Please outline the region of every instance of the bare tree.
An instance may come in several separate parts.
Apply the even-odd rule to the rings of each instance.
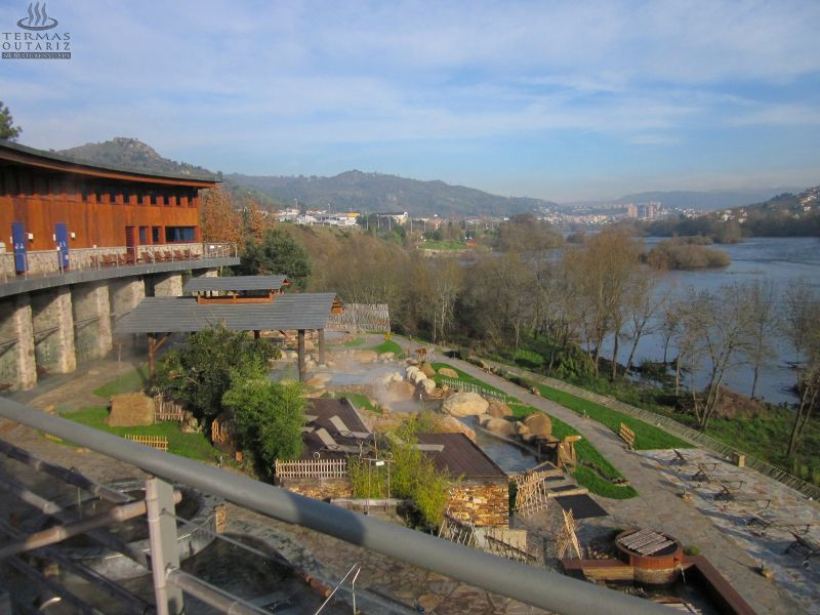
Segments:
[[[722,385],[727,374],[743,362],[741,358],[746,351],[747,314],[744,308],[742,293],[738,285],[721,286],[719,297],[708,291],[697,292],[691,289],[685,302],[681,304],[681,330],[677,344],[681,356],[688,362],[690,369],[693,410],[701,430],[706,430],[718,406]],[[701,393],[694,382],[700,367],[706,371],[706,386]]]
[[[745,353],[753,369],[753,378],[750,393],[750,397],[754,398],[758,384],[760,369],[776,355],[772,340],[778,329],[778,318],[775,299],[776,293],[774,284],[770,281],[764,282],[756,281],[745,285],[741,289],[747,315],[745,321],[748,327]]]
[[[800,392],[800,402],[796,412],[787,448],[787,456],[792,457],[799,448],[800,440],[806,426],[820,402],[820,297],[806,282],[798,282],[788,289],[785,296],[785,316],[783,324],[784,330],[797,354],[799,363],[798,372],[798,388]]]
[[[631,369],[637,349],[641,339],[644,335],[652,332],[656,327],[654,323],[658,315],[668,302],[670,291],[659,293],[657,289],[659,278],[658,271],[644,268],[639,275],[634,276],[627,302],[627,310],[629,314],[630,322],[629,338],[632,342],[625,368],[627,372]]]
[[[462,284],[462,268],[455,258],[442,258],[437,260],[432,268],[431,277],[432,339],[434,344],[440,339],[444,339],[452,324],[454,317],[454,309]]]

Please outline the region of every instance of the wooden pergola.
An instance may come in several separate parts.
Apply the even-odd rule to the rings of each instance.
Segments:
[[[148,338],[148,352],[149,370],[153,373],[157,353],[171,334],[196,332],[218,325],[234,331],[253,331],[257,338],[261,331],[297,331],[298,368],[300,381],[305,380],[305,331],[318,331],[319,363],[325,363],[325,329],[332,311],[342,308],[334,293],[279,294],[274,300],[246,302],[227,301],[221,302],[199,302],[195,297],[146,297],[138,306],[119,321],[114,329],[117,334],[146,334]]]

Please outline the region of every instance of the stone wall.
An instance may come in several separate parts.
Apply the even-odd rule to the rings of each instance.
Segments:
[[[27,389],[33,387],[37,380],[33,338],[32,317],[30,299],[26,293],[0,301],[0,387],[14,389]]]
[[[76,358],[74,340],[74,327],[70,286],[63,286],[56,289],[31,294],[31,304],[35,344],[35,354],[38,368],[55,373],[68,373],[76,369]]]
[[[177,297],[182,296],[183,282],[183,277],[181,273],[172,273],[170,274],[162,274],[154,276],[153,283],[153,295],[157,297]]]
[[[77,361],[81,361],[105,357],[112,348],[111,310],[109,296],[109,287],[107,282],[97,282],[72,286],[72,299],[75,329],[75,346],[77,357]]]
[[[310,479],[287,479],[283,481],[279,481],[279,485],[284,488],[295,493],[318,500],[326,500],[338,498],[351,498],[353,495],[352,484],[348,478],[317,479],[312,478]]]
[[[500,527],[509,525],[509,486],[506,480],[492,482],[462,481],[453,488],[448,503],[448,514],[460,521],[466,522],[481,527]]]

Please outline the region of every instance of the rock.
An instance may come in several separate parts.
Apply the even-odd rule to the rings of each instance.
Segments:
[[[414,398],[416,389],[413,385],[408,382],[403,380],[390,382],[387,387],[387,391],[390,401],[402,401],[409,400]]]
[[[501,418],[509,416],[513,416],[513,412],[507,404],[501,401],[497,400],[491,400],[489,404],[488,414],[492,417]]]
[[[459,392],[448,398],[444,403],[442,408],[444,412],[457,417],[485,414],[489,406],[488,402],[477,393],[469,392]]]
[[[371,350],[356,350],[353,355],[354,359],[362,363],[370,363],[374,362],[378,359],[378,355],[375,351]]]
[[[405,372],[408,380],[412,380],[417,373],[419,372],[419,368],[415,366],[411,365],[406,368]]]
[[[396,355],[392,352],[386,352],[381,354],[378,357],[380,361],[387,362],[393,361]]]
[[[438,372],[440,375],[448,378],[457,379],[459,378],[459,374],[453,369],[448,367],[441,367]]]
[[[434,380],[427,378],[420,382],[420,386],[423,391],[425,395],[431,395],[435,392],[436,388],[436,384]]]
[[[552,435],[552,425],[549,417],[542,413],[538,412],[530,415],[524,419],[524,423],[529,429],[531,434],[536,437],[546,438]]]
[[[474,430],[460,421],[456,418],[451,416],[444,415],[440,417],[437,425],[438,429],[445,433],[462,433],[468,437],[471,441],[475,441],[476,435]]]
[[[142,393],[130,393],[111,396],[111,411],[107,420],[108,425],[112,427],[129,427],[150,425],[154,423],[155,404],[152,398]]]
[[[478,421],[479,425],[483,427],[491,418],[494,418],[489,414],[483,414],[478,416]]]
[[[420,366],[420,370],[424,373],[426,377],[432,378],[437,374],[433,368],[429,363],[425,362]]]
[[[384,386],[388,386],[395,382],[403,382],[404,379],[399,372],[393,372],[386,374],[382,377],[381,381]]]
[[[310,388],[323,388],[330,378],[330,374],[317,374],[305,381],[305,385]]]
[[[484,424],[484,428],[491,432],[499,435],[508,437],[516,434],[516,424],[503,418],[496,418],[492,417]]]
[[[183,433],[198,433],[201,431],[199,422],[194,416],[192,412],[186,411],[183,414],[183,420],[180,426],[180,431]]]
[[[515,428],[517,435],[523,439],[523,440],[528,441],[533,437],[528,426],[522,422],[515,422]]]

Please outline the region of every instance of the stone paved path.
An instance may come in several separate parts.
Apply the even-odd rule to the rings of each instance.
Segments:
[[[605,426],[590,419],[586,419],[566,408],[543,398],[530,394],[527,390],[464,361],[443,357],[434,352],[428,355],[428,360],[445,362],[519,399],[523,402],[546,412],[573,426],[597,448],[629,481],[639,493],[639,497],[626,500],[600,499],[611,515],[614,527],[653,527],[662,529],[681,540],[684,545],[695,545],[705,555],[759,613],[793,614],[806,611],[775,583],[764,579],[755,569],[760,564],[696,509],[684,503],[678,495],[680,488],[661,474],[654,463],[639,454],[627,451],[618,437]]]

